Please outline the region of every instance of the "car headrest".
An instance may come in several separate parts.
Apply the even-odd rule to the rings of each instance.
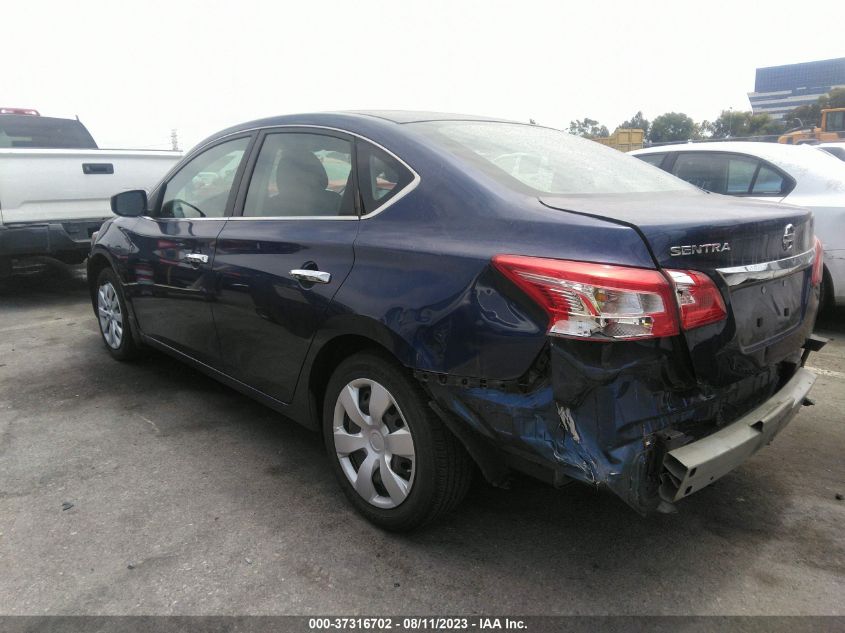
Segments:
[[[280,192],[292,186],[305,187],[311,190],[326,190],[328,183],[328,176],[320,160],[312,152],[302,151],[292,155],[284,155],[280,158],[276,175],[276,181]]]

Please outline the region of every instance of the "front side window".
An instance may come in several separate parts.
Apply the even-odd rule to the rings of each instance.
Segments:
[[[638,155],[635,157],[647,163],[659,167],[663,161],[666,155],[665,153],[651,153],[647,154]]]
[[[364,214],[372,213],[398,194],[404,188],[413,181],[414,176],[400,161],[381,149],[361,141],[358,145],[358,160],[359,186],[362,198]]]
[[[727,190],[728,168],[728,160],[726,156],[714,153],[689,153],[680,153],[675,162],[673,171],[676,176],[704,190],[724,194]]]
[[[622,194],[690,190],[689,186],[666,173],[654,169],[633,157],[590,140],[583,139],[561,131],[534,125],[480,121],[426,121],[406,125],[464,161],[478,168],[501,184],[516,190],[537,195]]]
[[[234,180],[249,143],[250,138],[246,137],[219,144],[201,153],[186,164],[166,185],[159,216],[170,218],[190,218],[223,217],[226,212],[227,204]]]
[[[308,133],[272,133],[265,137],[252,175],[242,215],[252,217],[330,217],[355,215],[354,188],[352,181],[352,143],[347,140],[327,135]]]

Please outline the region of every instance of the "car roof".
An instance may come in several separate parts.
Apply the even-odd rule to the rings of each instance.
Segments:
[[[495,117],[463,114],[426,111],[380,110],[354,110],[340,113],[358,114],[366,116],[379,118],[401,124],[428,121],[479,121],[516,123],[517,122]]]
[[[809,145],[791,145],[779,143],[742,141],[715,141],[713,142],[683,143],[650,147],[629,152],[633,155],[651,154],[651,153],[700,151],[711,152],[730,152],[747,154],[775,162],[779,160],[788,160],[807,152],[811,152],[815,146]]]
[[[463,114],[421,111],[385,110],[351,110],[349,111],[329,111],[282,115],[247,121],[219,131],[206,138],[192,149],[191,154],[217,140],[233,134],[261,128],[281,126],[307,126],[332,127],[354,133],[363,134],[378,129],[392,128],[399,131],[398,125],[428,121],[478,121],[530,125],[526,123],[497,118]]]

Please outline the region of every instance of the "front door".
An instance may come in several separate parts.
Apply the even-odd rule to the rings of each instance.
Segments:
[[[212,366],[219,365],[220,351],[210,306],[217,296],[218,284],[212,271],[216,240],[224,226],[234,200],[234,184],[239,177],[250,140],[249,135],[219,143],[197,155],[164,184],[153,202],[152,217],[141,217],[132,228],[131,240],[135,248],[127,254],[130,279],[128,289],[141,331],[147,336]]]

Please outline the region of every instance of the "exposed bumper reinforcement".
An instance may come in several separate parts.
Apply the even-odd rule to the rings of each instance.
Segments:
[[[665,455],[661,474],[660,495],[664,501],[675,502],[703,488],[736,468],[773,439],[789,422],[801,407],[816,378],[814,374],[805,368],[799,368],[793,377],[770,399],[743,417],[709,436],[670,451]]]

